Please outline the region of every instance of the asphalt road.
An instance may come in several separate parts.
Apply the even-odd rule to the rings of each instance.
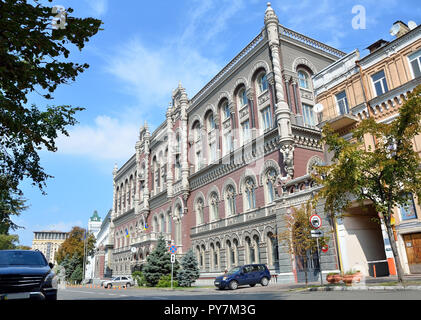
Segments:
[[[59,290],[58,297],[59,300],[421,300],[421,291],[411,291],[413,290],[399,291],[384,290],[378,291],[339,291],[322,292],[294,291],[280,290],[276,288],[261,288],[257,287],[253,288],[244,287],[234,291],[228,290],[217,290],[213,288],[198,288],[183,290],[156,289],[152,288],[143,289],[129,288],[131,289],[111,290],[100,288],[80,288],[66,287],[68,288]]]

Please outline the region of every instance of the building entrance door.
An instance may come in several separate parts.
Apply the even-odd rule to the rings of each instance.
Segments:
[[[414,233],[412,234],[407,234],[403,235],[408,261],[409,267],[411,274],[416,273],[421,273],[421,233]]]

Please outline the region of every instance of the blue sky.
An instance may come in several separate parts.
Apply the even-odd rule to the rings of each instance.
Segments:
[[[76,82],[60,87],[55,93],[52,105],[68,104],[87,108],[77,115],[78,125],[69,129],[70,137],[60,137],[58,141],[59,150],[55,153],[41,152],[42,164],[46,171],[55,177],[47,181],[46,196],[26,181],[22,187],[30,207],[14,221],[25,228],[16,232],[19,236],[21,244],[31,245],[34,230],[57,230],[68,231],[75,225],[86,227],[88,219],[96,209],[103,218],[112,206],[112,172],[115,162],[119,167],[132,155],[140,126],[147,120],[153,131],[164,119],[172,91],[180,80],[191,97],[260,32],[264,24],[263,20],[267,1],[255,0],[181,0],[177,1],[95,0],[80,0],[74,1],[56,0],[53,4],[74,8],[73,16],[100,18],[104,23],[102,31],[92,38],[83,51],[73,50],[70,58],[74,61],[90,63],[90,68],[77,78]],[[365,56],[367,46],[379,39],[393,40],[389,33],[390,27],[396,20],[421,22],[421,8],[418,1],[378,0],[360,1],[308,0],[272,0],[272,5],[282,25],[333,46],[348,53],[356,48]],[[362,5],[366,12],[366,29],[353,30],[352,20],[356,15],[351,11],[355,5]],[[48,102],[33,94],[30,101],[44,107]]]

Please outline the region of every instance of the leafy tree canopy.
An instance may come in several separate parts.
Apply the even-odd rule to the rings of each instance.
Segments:
[[[401,282],[403,273],[392,228],[391,219],[394,207],[399,206],[405,206],[412,195],[416,195],[421,200],[421,163],[419,154],[414,150],[414,138],[421,133],[421,84],[409,94],[407,99],[399,109],[399,116],[390,123],[378,123],[371,117],[360,122],[357,128],[352,131],[352,140],[346,140],[327,125],[323,128],[323,139],[332,155],[331,163],[315,167],[316,173],[314,177],[322,187],[313,201],[325,200],[325,209],[332,216],[341,216],[348,209],[352,202],[357,201],[363,206],[363,201],[371,200],[380,218],[384,221],[390,242],[397,269],[399,282]],[[374,143],[374,149],[367,142],[371,139]]]
[[[88,64],[82,64],[66,61],[70,55],[69,45],[74,45],[81,51],[88,40],[100,30],[101,20],[90,18],[83,19],[71,16],[73,9],[67,8],[66,24],[64,29],[52,29],[52,19],[55,15],[51,6],[45,5],[46,1],[30,0],[0,0],[0,224],[1,228],[19,228],[10,219],[10,215],[17,215],[25,208],[22,204],[22,193],[18,185],[26,177],[44,193],[45,181],[52,176],[45,172],[40,163],[39,151],[43,148],[54,153],[57,149],[55,141],[59,134],[69,135],[65,127],[76,124],[75,114],[84,108],[66,105],[56,106],[47,106],[42,110],[32,103],[29,107],[28,95],[35,92],[48,100],[52,100],[54,92],[59,85],[69,83],[88,68]]]
[[[69,233],[68,237],[61,245],[56,254],[56,261],[60,264],[67,257],[72,257],[76,256],[80,264],[84,263],[83,262],[85,243],[85,234],[86,230],[82,228],[75,226]],[[87,252],[87,256],[93,256],[95,247],[96,240],[94,236],[90,233],[89,233],[86,240]]]

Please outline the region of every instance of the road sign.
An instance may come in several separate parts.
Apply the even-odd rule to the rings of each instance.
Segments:
[[[317,230],[311,230],[311,237],[317,237],[315,238],[322,237],[323,237],[324,233],[323,231]]]
[[[175,254],[171,254],[171,263],[175,263]]]
[[[320,228],[322,224],[322,220],[320,216],[316,214],[313,214],[310,218],[310,223],[313,228],[318,229]]]
[[[322,252],[326,253],[328,250],[328,246],[326,243],[323,247],[322,245],[321,251],[322,249]]]
[[[177,249],[175,245],[171,245],[169,248],[169,250],[172,254],[176,254],[174,253],[178,250]]]

